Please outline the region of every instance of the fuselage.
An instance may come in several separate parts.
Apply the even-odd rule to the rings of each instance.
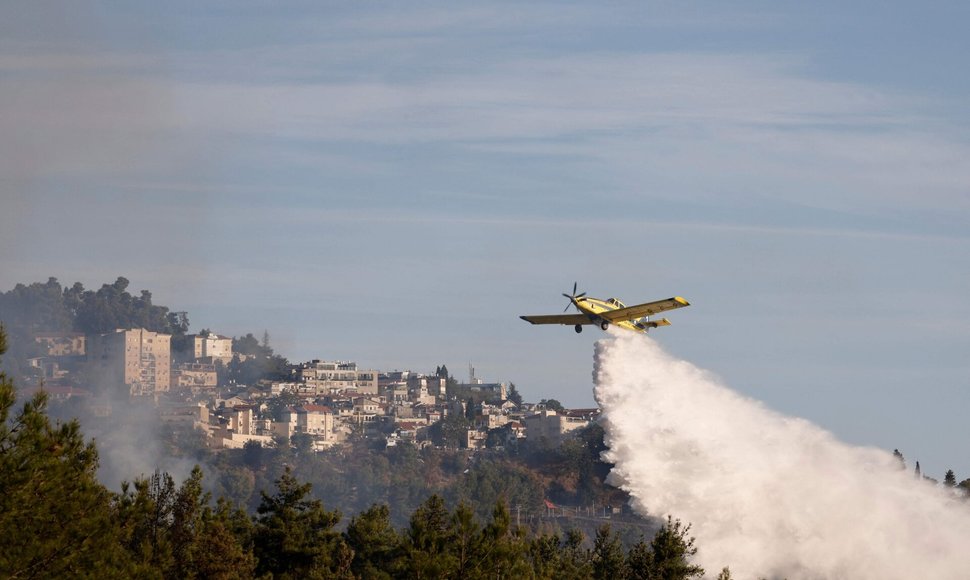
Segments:
[[[583,296],[574,299],[574,305],[583,313],[589,316],[594,322],[599,323],[604,320],[598,315],[601,313],[615,310],[626,307],[619,299],[611,298],[605,300],[597,298]],[[640,332],[646,332],[650,327],[649,322],[645,316],[643,319],[628,321],[617,321],[610,324],[629,330]]]

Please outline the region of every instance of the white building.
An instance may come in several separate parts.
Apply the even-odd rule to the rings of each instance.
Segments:
[[[599,409],[587,409],[565,410],[561,414],[551,409],[541,409],[536,414],[523,418],[526,429],[526,436],[531,440],[538,440],[544,437],[552,443],[560,442],[568,433],[581,429],[591,424],[599,414]]]
[[[295,434],[302,433],[312,435],[315,440],[328,443],[336,442],[340,437],[339,429],[336,429],[334,413],[330,407],[319,405],[308,404],[287,409],[283,412],[281,421],[275,422],[273,426],[275,433],[288,439]]]
[[[298,370],[298,380],[303,383],[316,394],[325,394],[352,391],[357,393],[374,395],[378,394],[378,372],[374,370],[360,370],[356,363],[336,361],[329,362],[316,359],[302,364]]]
[[[207,335],[192,335],[193,347],[193,355],[195,359],[211,359],[213,365],[217,359],[221,361],[227,365],[233,359],[232,342],[232,338],[210,333]]]

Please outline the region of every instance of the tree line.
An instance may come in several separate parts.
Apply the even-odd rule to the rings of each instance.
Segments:
[[[50,277],[46,283],[18,284],[10,291],[0,293],[0,317],[10,330],[23,330],[29,333],[44,332],[77,332],[92,334],[111,332],[117,328],[144,328],[151,331],[175,335],[184,334],[190,326],[185,312],[170,312],[166,306],[153,305],[151,291],[143,290],[136,296],[128,292],[129,280],[119,276],[113,284],[103,284],[99,290],[86,290],[79,281],[68,287],[62,287],[56,278]]]
[[[140,328],[173,335],[173,350],[185,348],[185,337],[189,327],[188,315],[184,312],[172,312],[166,307],[153,304],[151,291],[142,290],[136,296],[128,292],[129,280],[119,276],[113,284],[104,284],[97,290],[87,290],[79,281],[68,287],[62,287],[56,278],[50,277],[46,283],[18,284],[8,292],[0,292],[0,318],[13,339],[14,348],[4,368],[19,376],[27,375],[26,358],[44,355],[32,338],[35,334],[46,332],[77,332],[85,334],[97,334],[111,332],[118,328]]]
[[[154,304],[151,292],[145,289],[134,295],[128,291],[130,283],[128,279],[119,276],[112,284],[105,283],[97,290],[86,289],[79,281],[70,286],[62,286],[57,278],[51,277],[44,283],[18,284],[11,290],[0,293],[0,319],[13,340],[13,347],[3,367],[17,377],[28,375],[27,359],[45,354],[32,338],[38,333],[53,332],[76,332],[84,334],[100,334],[112,332],[119,328],[140,328],[172,336],[171,348],[174,360],[191,360],[193,348],[188,339],[189,324],[188,312],[171,311],[168,307]],[[252,384],[261,379],[288,380],[292,377],[288,359],[274,353],[270,346],[268,333],[264,332],[262,342],[251,333],[233,340],[233,351],[242,355],[218,370],[223,384]]]

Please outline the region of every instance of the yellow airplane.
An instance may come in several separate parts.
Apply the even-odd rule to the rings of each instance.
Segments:
[[[580,333],[584,325],[598,325],[604,331],[612,324],[626,329],[644,333],[653,328],[671,325],[666,318],[653,321],[649,320],[650,315],[690,305],[683,297],[674,297],[664,300],[640,304],[628,307],[614,297],[604,300],[586,296],[585,292],[576,295],[577,286],[575,282],[572,294],[563,294],[580,313],[576,314],[542,315],[521,316],[520,318],[534,324],[551,324],[574,325],[575,332]],[[564,312],[570,308],[568,304]]]

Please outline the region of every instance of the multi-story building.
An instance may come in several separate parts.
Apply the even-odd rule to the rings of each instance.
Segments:
[[[387,388],[401,384],[406,384],[409,392],[416,392],[420,393],[424,396],[444,397],[447,383],[446,378],[435,376],[430,376],[410,371],[392,371],[379,374],[378,380],[379,394],[384,395]]]
[[[357,397],[353,399],[352,418],[353,423],[360,425],[376,425],[387,412],[388,405],[375,398],[365,397]]]
[[[507,400],[507,383],[490,383],[476,382],[459,384],[449,386],[447,394],[449,399],[464,399],[472,398],[476,401],[499,402]]]
[[[187,404],[181,403],[163,405],[159,410],[160,419],[165,422],[180,423],[192,426],[208,427],[209,422],[209,410],[205,404],[201,403]]]
[[[403,382],[391,383],[383,390],[382,395],[386,401],[393,404],[409,401],[409,393],[407,384]]]
[[[194,392],[202,390],[208,390],[213,389],[218,385],[216,369],[214,364],[202,363],[181,363],[183,364],[174,365],[171,371],[171,390],[175,391],[189,389]]]
[[[360,370],[355,362],[344,362],[338,361],[328,362],[317,359],[301,364],[298,370],[298,380],[306,385],[317,394],[326,394],[350,391],[370,395],[378,395],[378,372],[374,370]]]
[[[38,333],[34,335],[34,340],[46,350],[46,355],[51,357],[72,356],[84,356],[86,353],[86,338],[83,333],[67,332],[54,332],[52,333]]]
[[[470,428],[466,430],[463,446],[468,449],[480,449],[485,447],[487,437],[487,433],[485,430],[476,428]]]
[[[110,388],[125,391],[132,397],[154,396],[170,390],[171,336],[142,329],[119,329],[112,333],[90,336],[87,341],[88,361],[101,371]]]
[[[245,405],[239,405],[227,410],[226,414],[228,419],[228,429],[237,434],[244,435],[251,435],[256,434],[254,428],[254,410],[253,406]]]
[[[210,359],[213,364],[218,360],[227,365],[233,359],[232,338],[222,336],[210,333],[203,335],[192,335],[193,351],[193,355],[195,359]]]
[[[563,410],[562,414],[550,409],[541,409],[536,414],[525,417],[524,421],[526,429],[526,435],[531,440],[547,439],[550,443],[558,443],[568,434],[591,424],[599,415],[599,409],[585,409]]]
[[[396,371],[384,372],[379,373],[378,380],[378,394],[384,397],[386,390],[390,387],[395,387],[401,384],[406,384],[410,375],[412,374],[411,371]]]
[[[280,422],[274,422],[274,433],[289,438],[298,433],[305,433],[313,436],[316,441],[329,444],[337,440],[339,434],[335,426],[335,417],[332,409],[326,406],[310,404],[305,404],[301,406],[284,410]]]

